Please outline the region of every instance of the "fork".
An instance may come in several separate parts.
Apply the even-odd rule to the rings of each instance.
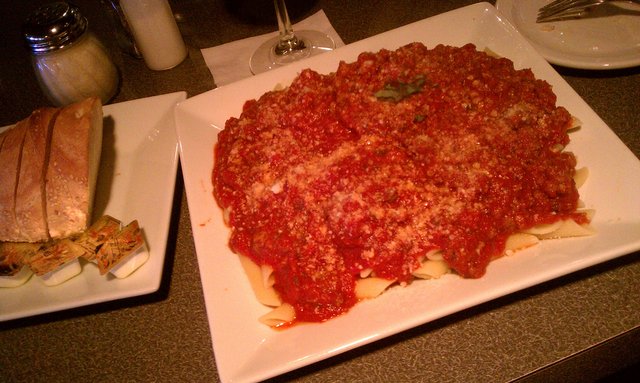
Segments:
[[[588,8],[602,4],[611,1],[617,1],[615,0],[555,0],[539,9],[536,21],[537,23],[562,20],[572,18],[577,18],[583,16]],[[632,2],[640,5],[640,0],[629,0],[626,2]]]

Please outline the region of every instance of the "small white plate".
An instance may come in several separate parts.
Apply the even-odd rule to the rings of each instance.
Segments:
[[[512,26],[504,21],[490,3],[479,3],[427,19],[345,46],[324,54],[209,91],[180,103],[175,110],[182,166],[204,296],[218,371],[223,382],[259,381],[304,366],[472,306],[640,249],[640,195],[637,191],[640,180],[640,162],[594,112]],[[246,100],[255,98],[279,84],[288,84],[306,66],[323,73],[335,72],[340,60],[354,61],[361,52],[395,48],[419,40],[431,48],[440,43],[458,46],[473,42],[481,51],[486,48],[513,61],[516,68],[531,68],[535,75],[552,85],[559,102],[583,122],[583,128],[572,134],[569,150],[577,154],[579,167],[589,166],[590,177],[580,191],[587,208],[596,208],[594,224],[599,233],[593,237],[546,241],[531,249],[492,262],[483,278],[472,280],[449,275],[434,281],[416,281],[406,288],[394,287],[377,298],[359,304],[346,314],[323,323],[298,325],[283,331],[275,331],[259,323],[257,318],[270,310],[257,302],[237,257],[228,248],[229,229],[224,225],[221,212],[212,195],[211,173],[213,166],[213,150],[217,135],[229,117],[238,117]]]
[[[155,292],[159,288],[163,269],[174,191],[178,160],[177,142],[173,114],[174,106],[187,97],[185,91],[104,106],[104,133],[102,157],[94,207],[94,216],[108,214],[126,223],[136,218],[144,233],[150,253],[148,261],[127,278],[118,279],[108,274],[102,277],[93,263],[83,263],[82,273],[60,285],[48,287],[35,275],[25,284],[15,288],[0,288],[0,321],[20,318]]]
[[[550,2],[550,0],[496,0],[496,9],[520,31],[524,37],[528,39],[540,54],[553,64],[580,69],[617,69],[640,65],[640,5],[621,2],[613,2],[589,9],[591,14],[580,19],[541,23],[536,23],[537,12],[540,7]]]

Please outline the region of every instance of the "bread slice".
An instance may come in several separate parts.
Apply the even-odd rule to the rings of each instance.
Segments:
[[[13,128],[3,132],[4,138],[0,152],[0,241],[16,242],[21,241],[20,231],[16,221],[15,208],[15,199],[19,177],[21,155],[26,129],[29,120],[28,118],[18,122]]]
[[[26,130],[22,152],[19,180],[17,187],[15,206],[16,218],[23,242],[34,242],[45,241],[49,239],[46,215],[45,180],[48,158],[48,144],[53,123],[58,110],[53,108],[42,108],[34,111],[29,118],[29,123]]]
[[[103,119],[100,99],[93,97],[78,103],[70,105],[62,109],[55,121],[51,136],[49,164],[47,168],[45,188],[46,198],[46,212],[50,238],[62,238],[81,232],[87,228],[90,223],[102,145],[102,127]]]

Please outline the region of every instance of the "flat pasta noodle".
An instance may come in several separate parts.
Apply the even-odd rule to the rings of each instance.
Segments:
[[[515,233],[508,237],[505,243],[505,254],[510,255],[517,251],[525,249],[534,246],[538,244],[540,240],[536,235],[528,233]]]
[[[223,210],[223,219],[224,223],[228,226],[230,226],[230,221],[231,209],[232,208],[228,207],[224,209]]]
[[[589,175],[589,169],[586,167],[581,167],[583,168],[576,169],[576,171],[574,175],[574,181],[576,185],[576,186],[579,190],[585,183]]]
[[[560,221],[561,225],[555,230],[544,234],[537,235],[541,239],[553,239],[575,237],[586,236],[590,236],[595,234],[595,230],[589,225],[582,225],[578,223],[571,219]]]
[[[421,279],[436,279],[450,272],[450,268],[444,260],[435,260],[427,259],[421,263],[421,266],[413,271],[412,274],[414,276]]]
[[[444,258],[442,254],[442,250],[440,249],[434,249],[429,251],[428,251],[426,255],[426,258],[430,260],[439,261],[443,260]]]
[[[537,236],[547,234],[555,231],[562,225],[562,221],[557,221],[547,224],[542,224],[534,226],[528,229],[523,230],[523,233],[528,234],[536,235]]]
[[[377,297],[381,294],[390,286],[397,281],[382,278],[369,276],[369,277],[358,279],[356,283],[355,291],[357,299],[369,299]]]
[[[294,308],[289,304],[285,303],[259,317],[259,322],[271,327],[276,328],[289,324],[293,322],[295,318],[295,312]]]
[[[369,277],[372,273],[374,271],[370,268],[366,268],[359,272],[360,278],[365,278]]]
[[[539,239],[553,239],[575,237],[595,235],[595,229],[589,224],[580,224],[570,218],[569,219],[559,220],[551,224],[539,225],[523,232],[523,234],[530,234],[535,236]],[[589,223],[592,220],[596,210],[590,209],[585,209],[578,212],[585,214]]]
[[[572,115],[571,122],[571,123],[568,128],[568,130],[574,130],[580,128],[582,125],[582,123],[580,119],[575,116]]]
[[[575,169],[575,173],[573,178],[577,189],[581,189],[586,182],[589,176],[589,167],[583,167]],[[585,209],[585,202],[580,199],[578,199],[577,209]],[[587,215],[590,222],[592,218],[592,213],[591,216]]]
[[[586,215],[586,217],[590,226],[590,221],[591,223],[595,215],[596,211],[595,209],[582,209],[580,212]]]
[[[274,268],[269,265],[261,265],[260,268],[261,268],[262,282],[263,286],[268,289],[272,289],[274,284],[275,284],[275,277],[273,274],[273,269]]]
[[[249,280],[252,289],[259,302],[267,306],[276,307],[281,305],[282,301],[273,287],[273,283],[269,284],[264,282],[269,280],[272,276],[265,277],[265,269],[256,263],[248,257],[243,255],[239,255],[239,259],[244,270]]]

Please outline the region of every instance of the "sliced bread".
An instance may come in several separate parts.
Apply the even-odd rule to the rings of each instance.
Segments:
[[[15,206],[16,220],[21,233],[21,237],[23,242],[36,242],[49,240],[49,235],[47,226],[46,211],[45,178],[48,158],[48,142],[55,117],[58,109],[50,108],[42,108],[33,112],[29,119],[29,124],[26,131],[22,151],[19,180],[17,187]]]
[[[28,118],[18,122],[14,127],[2,133],[4,137],[0,151],[0,241],[8,241],[12,242],[21,241],[20,231],[16,220],[15,209],[15,199],[19,178],[19,174],[21,155],[26,129],[29,120]]]
[[[52,238],[62,238],[79,233],[86,229],[90,223],[102,145],[102,125],[103,121],[101,101],[94,97],[66,107],[61,110],[56,119],[52,131],[50,145],[50,155],[47,169],[45,186],[46,200],[46,211],[49,234]]]

